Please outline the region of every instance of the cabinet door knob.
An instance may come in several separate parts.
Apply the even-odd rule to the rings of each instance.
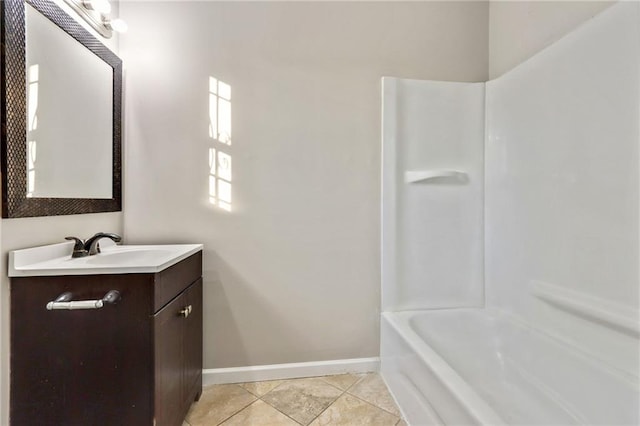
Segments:
[[[180,315],[186,318],[191,314],[192,310],[192,305],[188,305],[179,311],[179,315]]]

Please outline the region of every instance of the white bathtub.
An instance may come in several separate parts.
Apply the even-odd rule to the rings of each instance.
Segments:
[[[382,314],[381,372],[410,425],[444,424],[448,425],[471,424],[489,425],[512,424],[567,425],[575,424],[636,425],[640,423],[638,379],[617,371],[565,344],[539,332],[503,313],[481,309],[446,309],[433,311],[387,312]]]

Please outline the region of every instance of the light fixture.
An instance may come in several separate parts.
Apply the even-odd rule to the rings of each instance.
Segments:
[[[124,33],[128,30],[128,26],[126,22],[123,20],[119,18],[117,18],[104,23],[105,25],[109,27],[114,31],[118,32],[119,33]]]
[[[64,0],[75,11],[93,28],[101,35],[105,38],[111,38],[114,32],[126,32],[128,25],[121,19],[111,19],[110,13],[112,9],[109,0]]]
[[[103,15],[107,15],[111,13],[111,3],[107,0],[83,0],[82,3],[87,9],[93,10]]]

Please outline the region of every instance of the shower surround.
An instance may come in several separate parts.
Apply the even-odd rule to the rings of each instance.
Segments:
[[[410,424],[639,424],[639,266],[640,6],[637,2],[618,3],[506,74],[485,84],[383,79],[383,178],[381,366],[383,375]]]

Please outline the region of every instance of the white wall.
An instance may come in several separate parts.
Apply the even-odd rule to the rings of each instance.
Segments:
[[[487,84],[486,213],[487,304],[522,316],[551,334],[566,340],[621,370],[638,376],[638,337],[632,326],[638,322],[639,295],[639,174],[638,156],[640,104],[640,8],[637,2],[615,5],[574,32],[498,79]],[[614,319],[613,326],[607,326],[607,319]],[[619,326],[631,323],[631,329]]]
[[[131,242],[204,242],[205,368],[377,356],[378,352],[380,295],[379,255],[380,155],[380,76],[387,75],[444,80],[481,81],[487,78],[487,3],[469,2],[381,3],[289,2],[124,2],[120,8],[131,29],[122,40],[122,52],[127,64],[127,178],[125,231]],[[210,75],[232,86],[232,146],[216,145],[232,155],[232,212],[227,212],[208,203],[208,149],[217,143],[208,138],[208,92]]]
[[[0,278],[0,425],[9,425],[9,321],[10,316],[8,267],[6,263],[9,251],[17,249],[60,242],[64,240],[65,236],[71,235],[86,238],[99,231],[107,231],[121,233],[123,229],[123,214],[120,212],[34,218],[4,219],[0,220],[0,269],[1,273]],[[118,36],[104,43],[117,54],[118,50]],[[62,7],[72,16],[77,16],[60,0],[58,4]],[[115,16],[117,16],[118,6],[117,0],[111,0]],[[95,35],[97,34],[81,19],[76,18],[82,25]]]
[[[496,78],[562,37],[615,2],[611,1],[490,1],[489,37],[489,78]]]

